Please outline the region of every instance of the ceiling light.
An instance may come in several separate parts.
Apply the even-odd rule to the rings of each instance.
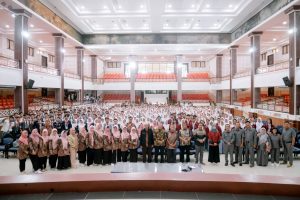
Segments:
[[[274,38],[273,37],[273,41],[276,41],[278,39]]]
[[[144,8],[144,7],[143,3],[141,6],[140,4],[140,8]]]
[[[102,7],[105,9],[107,9],[107,6],[105,5]]]
[[[85,61],[85,59],[82,59],[83,64]]]
[[[29,38],[30,35],[29,34],[27,31],[22,31],[22,36],[25,38]]]
[[[66,51],[63,47],[61,50],[61,53],[65,53]]]
[[[39,43],[43,43],[42,39],[41,41],[40,39]]]
[[[170,4],[169,3],[168,8],[172,8],[172,5]]]
[[[195,6],[193,3],[191,7],[194,8]]]
[[[123,7],[120,5],[117,7],[120,9]]]
[[[255,49],[253,47],[249,49],[250,54],[251,53],[254,52]]]
[[[14,14],[11,15],[14,19],[16,15]]]
[[[197,24],[196,22],[195,26],[199,26],[198,22]]]
[[[32,24],[30,24],[30,27],[33,28],[35,26]]]
[[[10,26],[9,25],[5,25],[5,28],[10,28]]]
[[[231,4],[227,7],[232,8],[234,6]]]
[[[289,28],[288,33],[291,34],[295,32],[294,28],[290,29]]]
[[[283,21],[282,24],[285,25],[288,23],[285,21]]]
[[[218,26],[217,22],[216,24],[215,22],[214,26]]]
[[[85,7],[83,6],[79,7],[82,9],[85,9]]]
[[[206,4],[206,8],[210,8],[210,4]]]

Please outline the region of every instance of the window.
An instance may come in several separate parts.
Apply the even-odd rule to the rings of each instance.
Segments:
[[[191,67],[200,68],[205,68],[206,66],[206,62],[204,61],[192,61],[191,63]]]
[[[107,64],[107,68],[121,68],[121,62],[108,62]]]
[[[149,63],[150,62],[143,63],[139,62],[138,65],[138,73],[174,73],[174,63],[163,62],[161,63],[157,62]]]
[[[273,65],[274,63],[274,54],[270,54],[272,55],[268,55],[267,60],[267,65]]]
[[[54,63],[55,56],[48,54],[48,59],[50,63]]]
[[[266,57],[267,53],[263,53],[262,55],[261,53],[261,61],[266,61]]]
[[[14,50],[14,41],[9,39],[7,39],[7,49],[12,50]]]
[[[34,54],[34,48],[30,47],[28,47],[28,56],[32,56],[33,58]]]
[[[277,50],[279,49],[272,49],[272,53],[274,54],[279,51]]]
[[[42,62],[42,67],[47,67],[48,65],[48,58],[45,56],[41,56],[41,62],[42,60],[41,64]]]
[[[282,46],[282,55],[288,54],[289,52],[289,45],[286,45]]]
[[[182,72],[182,77],[186,78],[188,73],[188,63],[183,63],[181,64]]]

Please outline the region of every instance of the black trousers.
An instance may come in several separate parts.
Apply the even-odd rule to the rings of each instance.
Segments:
[[[67,169],[71,167],[71,165],[70,156],[68,155],[64,156],[58,156],[58,158],[57,169],[61,170],[63,169]]]
[[[130,162],[137,162],[138,155],[137,154],[137,149],[130,149]]]
[[[167,149],[167,162],[170,163],[176,163],[176,149]]]
[[[182,146],[178,147],[180,148],[180,162],[182,162],[183,164],[184,160],[184,155],[186,155],[186,162],[190,162],[190,145],[184,145],[186,146]]]
[[[26,157],[25,159],[19,160],[19,166],[20,172],[21,172],[25,171]]]
[[[113,150],[112,153],[112,163],[121,162],[121,150],[119,149],[117,150]]]
[[[46,169],[47,161],[47,156],[43,157],[39,157],[38,160],[39,165],[39,169],[42,170]]]
[[[87,157],[87,151],[85,150],[83,151],[78,151],[78,155],[79,163],[81,164],[85,164]]]
[[[29,155],[32,165],[34,171],[37,171],[39,168],[38,160],[38,156],[36,155]]]
[[[50,155],[49,158],[49,164],[51,169],[56,168],[58,155],[57,154],[55,155]]]
[[[109,164],[111,164],[112,156],[112,151],[110,150],[106,151],[105,150],[103,154],[104,156],[103,159],[104,157],[103,163],[104,165]]]
[[[121,151],[121,158],[122,162],[127,162],[128,152],[129,151]]]
[[[220,161],[219,148],[218,144],[217,146],[209,146],[209,151],[208,162],[215,163],[219,163]]]
[[[160,154],[161,160],[160,158],[160,163],[164,163],[165,161],[164,157],[165,155],[165,147],[163,146],[156,146],[154,147],[155,149],[155,163],[158,163],[158,157]]]
[[[88,148],[87,149],[87,166],[89,166],[93,164],[94,162],[94,149]]]
[[[151,163],[152,161],[152,147],[142,147],[142,157],[144,164],[146,161],[146,159],[148,163]]]
[[[98,165],[101,164],[103,164],[103,148],[99,149],[94,149],[94,163]]]

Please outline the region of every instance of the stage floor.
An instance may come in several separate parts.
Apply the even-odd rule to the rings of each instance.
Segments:
[[[179,163],[132,163],[129,162],[125,163],[118,163],[112,167],[111,173],[159,173],[163,172],[172,173],[203,173],[203,169],[202,169],[201,165],[194,164],[190,163],[185,164]]]

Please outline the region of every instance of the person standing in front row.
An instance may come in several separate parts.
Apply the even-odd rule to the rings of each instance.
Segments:
[[[147,123],[146,122],[145,127],[141,132],[140,140],[140,144],[142,147],[142,158],[144,163],[145,163],[147,159],[147,162],[150,163],[152,162],[152,147],[154,143],[153,132],[151,128],[149,127],[149,123]],[[147,156],[148,158],[145,157]]]
[[[86,137],[87,151],[87,166],[93,165],[94,161],[94,152],[95,154],[94,149],[94,126],[92,125],[89,126],[89,131]]]
[[[179,136],[180,154],[180,162],[183,163],[184,163],[184,155],[186,155],[186,161],[187,163],[190,162],[190,148],[191,140],[190,131],[187,127],[187,126],[186,122],[182,122],[182,128],[179,132]]]
[[[40,173],[42,172],[38,170],[39,168],[38,155],[37,157],[39,145],[40,136],[41,137],[38,132],[37,129],[33,129],[28,141],[29,145],[29,157],[31,161],[33,167],[34,173]]]
[[[228,166],[228,153],[230,157],[230,162],[231,166],[235,167],[233,159],[234,144],[235,140],[234,134],[230,131],[230,126],[231,125],[227,124],[225,125],[225,129],[222,135],[222,137],[224,144],[225,163],[225,166]]]
[[[284,123],[284,127],[282,132],[282,136],[284,151],[284,160],[282,164],[287,164],[287,161],[289,161],[287,167],[292,167],[293,163],[293,148],[295,143],[296,133],[294,129],[290,127],[290,125],[289,121],[285,121]]]
[[[210,131],[208,136],[209,150],[208,162],[215,164],[219,163],[220,162],[219,147],[219,143],[221,139],[220,133],[218,131],[215,125],[213,127],[212,125],[211,131]]]
[[[87,146],[86,139],[87,135],[86,130],[84,126],[80,126],[82,127],[79,127],[78,142],[78,158],[80,166],[84,166],[87,158],[87,154],[86,150]]]
[[[19,167],[21,174],[25,174],[26,158],[27,160],[29,147],[28,140],[28,134],[27,130],[23,130],[19,139],[19,147],[17,152],[17,156],[19,160]]]
[[[71,167],[73,168],[77,168],[76,159],[76,154],[78,150],[78,138],[75,131],[75,130],[74,126],[73,128],[69,129],[70,135],[68,136],[68,140],[70,148],[70,155]]]
[[[266,129],[263,127],[262,127],[257,135],[258,139],[257,157],[257,165],[260,166],[267,166],[268,164],[268,158],[270,150],[270,138],[268,134],[267,133]]]
[[[244,131],[242,128],[241,130],[240,123],[238,122],[235,123],[235,128],[232,129],[232,133],[234,134],[235,140],[235,160],[234,164],[239,163],[240,166],[242,166],[242,154],[243,150],[244,136]]]
[[[167,154],[167,162],[170,163],[176,163],[176,150],[177,140],[178,136],[176,130],[176,122],[172,122],[170,125],[170,131],[168,132],[166,144]]]
[[[129,133],[127,131],[127,127],[124,126],[121,133],[121,156],[122,162],[127,162],[128,153],[129,139]]]
[[[204,161],[203,163],[203,158],[204,148],[206,137],[206,133],[204,129],[203,124],[198,124],[197,128],[193,130],[193,139],[195,143],[195,148],[196,152],[195,153],[195,163],[198,164],[196,163],[200,162],[200,164],[205,165]],[[200,159],[199,157],[200,155]]]
[[[132,127],[131,130],[129,140],[129,144],[130,158],[130,162],[137,162],[138,154],[137,156],[138,140],[139,140],[138,135],[137,129],[134,127]]]
[[[245,164],[249,164],[249,160],[250,162],[250,167],[254,167],[254,149],[256,148],[257,142],[257,136],[256,131],[255,129],[251,127],[251,125],[250,121],[246,121],[246,125],[244,129],[245,137]],[[249,153],[250,155],[250,161],[249,158]]]
[[[160,163],[164,163],[165,161],[164,156],[165,158],[165,150],[166,134],[163,128],[162,122],[161,124],[159,121],[158,125],[159,126],[154,128],[157,128],[157,131],[154,131],[154,139],[155,157],[155,163],[158,163],[158,157],[160,154]]]
[[[275,162],[277,167],[279,166],[280,150],[280,149],[282,146],[282,139],[278,132],[277,128],[273,128],[271,131],[272,134],[270,135],[271,145],[271,165],[274,166],[274,162]]]
[[[70,154],[69,145],[67,137],[67,132],[62,130],[61,135],[58,141],[58,158],[57,169],[60,170],[67,169],[71,167],[70,158]]]

